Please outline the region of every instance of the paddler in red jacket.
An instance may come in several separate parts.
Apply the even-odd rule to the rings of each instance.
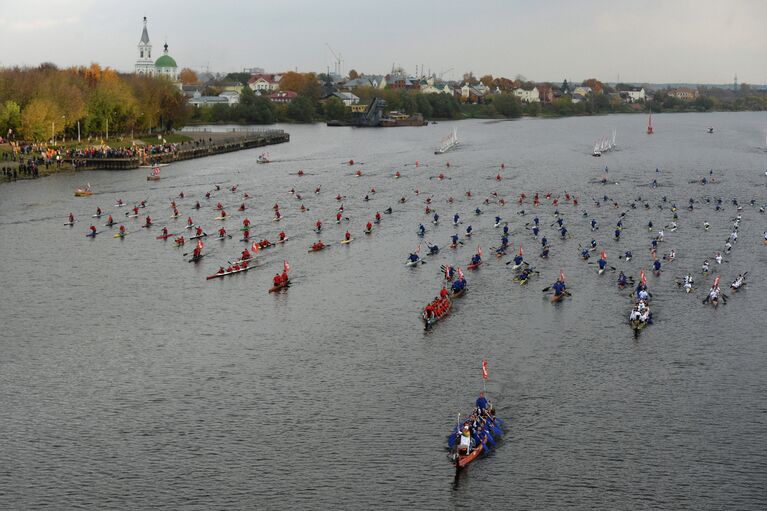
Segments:
[[[194,223],[192,218],[188,216],[187,225],[189,228],[193,227]]]
[[[345,236],[345,240],[348,241],[351,239],[351,235],[350,235],[349,231],[346,231]]]
[[[373,226],[371,222],[368,222],[366,225],[366,229],[369,231],[371,231]]]
[[[318,219],[315,225],[317,231],[320,231],[322,228],[322,222],[319,220]]]
[[[148,214],[145,220],[145,227],[149,227],[152,225],[152,221],[150,216]]]
[[[224,227],[221,227],[218,231],[219,237],[225,237],[227,233]]]
[[[250,225],[251,223],[249,219],[248,218],[244,218],[242,223],[243,225],[243,227],[247,229]]]
[[[273,278],[273,283],[275,287],[281,286],[282,280],[281,276],[278,272]]]
[[[246,260],[250,259],[251,255],[247,248],[246,248],[242,251],[241,256],[241,260]]]
[[[93,225],[92,224],[89,228],[91,232],[91,234],[95,236],[96,231],[96,227]]]
[[[278,236],[280,241],[285,241],[286,237],[286,235],[284,231],[281,231]]]
[[[280,277],[281,283],[283,284],[287,284],[289,281],[289,277],[287,272],[283,271]]]
[[[376,212],[375,216],[375,220],[378,222],[380,222],[381,218],[381,216],[380,212]]]
[[[342,213],[339,211],[336,215],[336,219],[337,223],[340,223],[342,217]]]
[[[440,296],[443,300],[447,298],[448,294],[448,292],[444,286],[443,286],[441,290],[440,291]]]
[[[204,232],[201,226],[197,226],[196,229],[196,234],[197,236],[201,236],[205,233]]]
[[[115,223],[114,222],[112,215],[110,214],[108,217],[106,224],[106,225],[110,226]]]
[[[168,231],[167,227],[163,227],[161,233],[162,231],[162,237],[168,238]]]

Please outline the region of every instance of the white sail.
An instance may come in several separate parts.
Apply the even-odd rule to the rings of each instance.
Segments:
[[[458,143],[457,131],[454,127],[450,134],[443,138],[439,146],[435,151],[435,154],[442,154],[454,148]]]

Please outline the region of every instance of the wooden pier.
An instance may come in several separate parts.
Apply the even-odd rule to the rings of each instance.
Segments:
[[[173,152],[147,154],[145,158],[74,158],[78,163],[78,169],[107,170],[127,170],[136,169],[143,165],[158,163],[168,163],[211,156],[236,151],[289,142],[290,136],[282,130],[236,131],[223,133],[200,130],[188,132],[197,139],[181,143],[176,145],[177,150]],[[71,157],[66,162],[71,163]]]

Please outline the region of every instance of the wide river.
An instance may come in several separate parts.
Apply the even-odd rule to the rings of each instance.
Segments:
[[[0,185],[0,395],[2,454],[0,509],[114,509],[767,509],[767,305],[765,217],[757,207],[767,202],[767,115],[755,113],[655,115],[655,135],[645,135],[646,116],[633,115],[547,120],[442,122],[425,127],[375,130],[284,125],[292,141],[268,148],[274,163],[256,165],[257,149],[174,164],[162,169],[162,181],[147,182],[147,170],[79,172]],[[258,238],[273,239],[284,229],[290,241],[257,254],[259,269],[221,279],[205,280],[246,246],[237,240],[205,240],[206,258],[193,265],[173,243],[155,239],[163,225],[178,234],[189,215],[211,232],[223,225],[233,233],[247,215]],[[488,360],[487,392],[506,424],[506,435],[490,455],[473,463],[455,479],[444,441],[459,414],[469,413],[482,385],[481,360]],[[611,270],[601,276],[579,257],[579,246],[596,238],[611,265],[635,277],[651,266],[650,239],[672,220],[671,203],[679,205],[678,231],[667,230],[657,256],[676,249],[677,257],[658,278],[647,271],[655,322],[635,338],[627,320],[632,301]],[[466,271],[469,290],[446,319],[425,333],[419,312],[441,289],[440,264],[466,265],[479,244],[487,262],[477,271]],[[520,287],[507,260],[493,257],[501,232],[492,222],[496,214],[510,223],[510,243],[541,273]],[[743,206],[738,242],[710,276],[700,274],[701,263],[723,247],[737,214],[733,197]],[[543,292],[563,269],[573,297],[554,305]],[[415,269],[403,265],[409,253],[427,241],[440,245],[440,252]],[[540,243],[524,226],[537,215],[551,244],[551,258],[539,259]],[[730,300],[716,308],[700,303],[717,273]],[[293,285],[284,293],[266,293],[285,259],[290,263]],[[132,234],[121,240],[92,216],[99,205]],[[590,155],[594,140],[617,130],[617,150],[596,159]],[[561,197],[559,207],[572,237],[560,240],[548,192]],[[460,147],[444,155],[434,156],[434,147],[456,126]],[[127,219],[116,199],[149,202],[139,218]],[[390,205],[394,209],[369,236],[362,233],[365,223]],[[687,296],[674,281],[689,271],[696,277],[696,292]],[[749,270],[746,289],[731,294],[729,282]],[[73,198],[73,189],[89,182],[95,191],[91,198]],[[424,211],[427,196],[443,220],[436,227]],[[182,192],[180,219],[170,220],[169,203]],[[333,246],[321,253],[306,252],[319,237]],[[344,221],[336,226],[337,194],[344,195]],[[215,221],[217,201],[222,202],[233,219]],[[627,211],[620,242],[613,240],[614,224]],[[466,242],[457,249],[447,248],[454,231]],[[279,203],[285,219],[272,223],[273,203]],[[91,222],[103,232],[94,239],[84,237]],[[338,244],[347,228],[356,240],[347,246]],[[70,210],[80,219],[72,228],[63,225]],[[150,229],[139,228],[147,212],[157,224]],[[483,203],[494,191],[508,204]],[[320,237],[311,230],[317,218],[326,222]],[[535,209],[529,199],[538,190],[543,204]],[[578,207],[564,201],[565,190],[579,199]],[[428,228],[424,239],[415,235],[419,222]],[[635,256],[628,264],[618,257],[629,249]],[[464,224],[453,227],[452,214],[460,213]],[[470,241],[463,237],[469,223],[476,233]],[[589,219],[597,219],[600,229],[592,234]],[[609,165],[609,185],[599,183]],[[699,184],[713,170],[714,183]]]

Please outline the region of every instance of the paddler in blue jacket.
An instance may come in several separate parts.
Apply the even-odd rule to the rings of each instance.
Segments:
[[[560,230],[560,234],[562,239],[566,238],[568,232],[566,228],[567,227],[562,226]]]
[[[509,241],[507,236],[505,235],[504,234],[501,238],[501,248],[505,249],[508,248]]]
[[[537,237],[539,233],[539,228],[536,224],[535,226],[533,226],[531,230],[534,236]]]
[[[429,253],[430,255],[434,255],[438,253],[439,251],[439,247],[436,245],[428,245]]]
[[[476,401],[476,407],[480,412],[489,408],[489,403],[485,397],[484,396],[484,392],[480,392],[478,399]]]
[[[582,259],[587,260],[590,258],[590,254],[588,249],[584,248],[581,253],[581,255]]]
[[[409,257],[409,261],[414,263],[418,261],[419,260],[419,256],[415,253],[410,253]]]
[[[423,224],[419,224],[418,233],[419,236],[424,236],[425,232],[425,226],[424,228]]]
[[[620,239],[621,231],[619,228],[616,228],[614,234],[616,240],[618,240]]]
[[[627,285],[627,279],[625,275],[621,270],[618,276],[618,285],[622,287],[626,285]]]
[[[461,291],[465,286],[465,280],[463,279],[457,279],[452,283],[451,287],[454,293]]]
[[[481,264],[481,256],[477,253],[472,256],[471,263],[473,265],[478,265],[480,262]]]
[[[591,222],[591,230],[594,231],[598,229],[597,222],[595,219],[592,219]]]
[[[653,263],[653,268],[655,272],[660,272],[661,270],[661,264],[660,260],[656,259]]]
[[[469,237],[472,235],[472,227],[473,226],[469,225],[466,230],[466,236]]]
[[[556,222],[561,228],[563,225],[563,221],[562,217],[558,217],[556,221]]]
[[[509,231],[509,229],[508,225],[504,225],[503,228],[503,233],[504,235],[508,235]]]
[[[599,270],[605,270],[606,266],[606,260],[602,258],[600,258],[597,263],[599,268]]]
[[[539,219],[536,215],[533,219],[533,221],[534,225],[538,226],[539,224]]]
[[[478,206],[475,210],[475,214],[478,215],[482,214],[482,212]]]
[[[551,248],[547,245],[545,246],[544,246],[540,255],[540,257],[545,258],[543,259],[548,258],[549,254],[549,249]]]
[[[497,216],[495,218],[495,224],[498,225],[499,225],[501,221],[501,217]]]
[[[451,236],[451,241],[453,246],[457,246],[459,236],[456,234],[455,234]]]
[[[438,223],[439,219],[439,215],[435,212],[433,216],[433,223],[436,224]]]
[[[558,279],[552,286],[555,296],[559,296],[566,291],[566,284],[560,280]]]
[[[521,265],[523,262],[523,256],[519,254],[518,254],[514,257],[513,262],[514,260],[514,265],[517,266]]]
[[[453,222],[454,224],[458,224],[460,219],[459,215],[457,213],[455,214],[454,215]]]

